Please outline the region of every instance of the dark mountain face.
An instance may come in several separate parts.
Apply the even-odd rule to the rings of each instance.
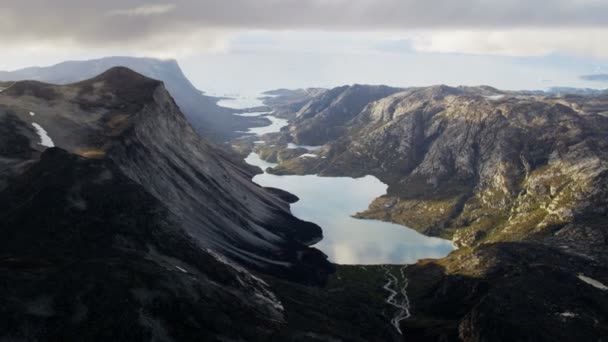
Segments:
[[[252,119],[233,115],[231,110],[216,105],[217,98],[206,96],[192,85],[185,76],[175,60],[162,60],[147,58],[119,57],[109,57],[95,60],[65,62],[49,67],[33,67],[10,72],[0,72],[0,80],[8,81],[33,80],[57,84],[67,84],[89,79],[115,66],[124,66],[150,78],[163,81],[165,86],[197,132],[207,139],[217,142],[222,142],[235,137],[238,131],[254,126]]]
[[[267,285],[245,268],[306,284],[322,284],[333,269],[322,253],[308,246],[322,237],[320,227],[293,217],[286,202],[250,181],[251,170],[200,139],[188,123],[161,82],[147,78],[124,68],[114,68],[95,78],[78,83],[60,86],[30,81],[17,83],[0,93],[0,223],[0,271],[3,275],[1,307],[3,338],[37,339],[46,336],[68,339],[106,336],[110,339],[130,340],[169,339],[262,339],[283,325],[283,309]],[[39,143],[45,133],[58,148],[47,148]],[[239,320],[239,330],[231,329]]]
[[[139,184],[130,179],[109,159],[86,159],[57,148],[51,148],[6,187],[0,194],[2,228],[0,232],[0,288],[3,294],[0,298],[0,335],[2,339],[31,340],[47,339],[70,340],[177,340],[232,338],[254,339],[267,336],[281,325],[284,319],[280,304],[264,282],[207,249],[183,229],[179,219]],[[241,329],[237,332],[231,328],[237,323]]]

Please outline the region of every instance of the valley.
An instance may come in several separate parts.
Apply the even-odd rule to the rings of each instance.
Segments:
[[[236,339],[255,340],[441,341],[528,340],[596,340],[606,334],[606,286],[608,278],[605,229],[606,175],[604,98],[505,92],[488,87],[466,88],[435,87],[406,89],[358,85],[335,88],[271,92],[261,100],[217,99],[226,121],[245,119],[222,140],[208,141],[195,130],[163,83],[118,66],[91,79],[60,85],[31,81],[10,82],[0,95],[0,218],[3,223],[1,256],[3,337],[36,339],[42,330],[67,339],[92,336],[134,340]]]
[[[233,146],[248,162],[265,170],[254,181],[299,194],[311,187],[308,179],[365,179],[371,174],[388,183],[388,193],[383,189],[370,197],[377,197],[366,210],[368,199],[352,221],[341,221],[340,239],[366,235],[356,228],[361,219],[379,219],[401,224],[396,226],[403,232],[409,231],[404,225],[410,225],[424,234],[452,239],[460,248],[447,256],[429,255],[412,258],[419,261],[404,269],[396,269],[372,283],[394,295],[402,290],[407,299],[407,311],[389,298],[383,299],[398,308],[391,320],[406,339],[439,340],[499,339],[508,336],[516,340],[528,335],[543,341],[552,337],[592,339],[604,333],[606,301],[597,283],[586,282],[577,273],[581,267],[603,280],[608,274],[603,263],[606,259],[605,209],[606,157],[605,119],[598,113],[579,111],[585,103],[598,103],[602,98],[567,97],[565,99],[500,91],[489,87],[465,88],[433,87],[409,90],[358,105],[361,114],[350,112],[348,101],[351,91],[360,99],[365,86],[355,86],[354,91],[343,87],[331,91],[293,92],[281,90],[281,96],[264,99],[273,114],[289,121],[281,130],[239,140]],[[327,235],[331,244],[332,223],[322,219],[323,213],[306,211],[305,204],[292,204],[294,214],[329,228]],[[384,270],[386,266],[357,266],[366,277],[348,279],[354,283],[375,279],[370,274]],[[372,264],[393,263],[411,263],[412,259],[376,259]],[[516,133],[508,130],[509,110],[516,112]],[[334,261],[341,263],[335,252],[322,243],[317,244]],[[566,293],[575,288],[596,289],[583,296]],[[313,192],[322,193],[325,188],[332,194],[340,191],[326,183]],[[404,234],[392,237],[391,241],[420,241]],[[391,288],[400,275],[408,287]],[[585,305],[587,294],[599,305],[592,308]],[[486,123],[483,114],[493,112],[500,115]],[[445,115],[445,120],[425,119],[425,115]],[[517,304],[513,296],[524,296],[530,302]],[[337,120],[334,113],[352,113],[343,119]],[[435,141],[443,135],[448,137],[445,144]],[[536,314],[524,313],[520,307],[527,307]],[[550,145],[562,149],[558,152],[549,151]],[[567,306],[585,314],[573,314]],[[322,207],[341,208],[338,203]],[[504,138],[524,140],[502,142]],[[506,296],[513,303],[505,306]],[[352,185],[339,188],[363,188]],[[524,137],[540,140],[527,142]],[[535,325],[524,324],[531,319]],[[390,243],[382,251],[390,250]]]
[[[608,342],[608,13],[608,1],[384,0],[119,0],[113,1],[27,0],[2,2],[0,10],[0,342]]]

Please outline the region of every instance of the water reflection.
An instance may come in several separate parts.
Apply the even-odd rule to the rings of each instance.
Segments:
[[[317,223],[324,229],[324,239],[315,246],[328,255],[331,261],[341,264],[366,264],[411,263],[423,258],[436,258],[446,256],[453,248],[451,241],[428,237],[404,226],[373,220],[363,220],[351,218],[352,214],[366,209],[373,199],[386,193],[387,186],[371,175],[357,179],[346,177],[320,177],[312,175],[302,176],[278,176],[265,173],[255,177],[254,181],[263,186],[270,186],[288,191],[298,196],[301,200],[291,206],[293,214],[301,219]],[[246,162],[264,169],[277,165],[260,159],[257,154],[253,153],[246,158]]]
[[[266,114],[270,114],[272,112],[250,112],[248,113],[235,113],[234,115],[245,117],[254,117],[261,116]]]
[[[269,119],[272,123],[268,126],[251,128],[246,132],[258,135],[262,135],[270,133],[280,132],[281,128],[282,128],[288,125],[288,120],[274,117],[272,116],[265,116],[265,118]]]

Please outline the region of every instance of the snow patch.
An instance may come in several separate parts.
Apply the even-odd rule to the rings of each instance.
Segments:
[[[579,279],[588,284],[592,286],[601,290],[608,290],[608,286],[607,286],[599,281],[589,277],[585,276],[581,273],[579,273],[578,276]]]
[[[270,305],[273,309],[282,314],[284,312],[284,308],[281,302],[275,294],[270,289],[268,283],[248,271],[230,260],[210,249],[205,250],[218,261],[230,267],[237,272],[237,280],[244,286],[252,291],[255,298],[265,304]]]
[[[30,111],[29,114],[31,116],[35,116],[35,113]]]
[[[299,156],[301,158],[318,158],[318,155],[313,154],[309,153],[304,154]]]
[[[37,123],[32,123],[32,125],[36,130],[41,140],[40,144],[39,145],[47,147],[53,147],[55,146],[52,140],[49,136],[45,129]]]
[[[560,313],[560,317],[561,316],[565,318],[573,318],[577,316],[577,314],[574,314],[576,313],[565,311],[567,312]]]
[[[499,94],[495,95],[493,95],[485,96],[483,97],[489,100],[494,101],[499,100],[505,97],[505,95]]]
[[[175,268],[182,272],[183,273],[188,273],[188,271],[183,268],[182,268],[179,266],[175,265]]]

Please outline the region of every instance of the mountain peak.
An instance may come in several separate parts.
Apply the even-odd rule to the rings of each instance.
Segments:
[[[176,60],[138,57],[112,56],[92,60],[68,61],[47,67],[35,67],[7,72],[0,71],[0,81],[14,81],[31,79],[54,84],[67,85],[85,81],[92,78],[103,79],[105,83],[113,79],[117,81],[119,87],[124,80],[128,80],[130,85],[139,86],[142,79],[131,74],[125,70],[112,70],[113,67],[122,66],[154,80],[162,80],[165,87],[183,112],[199,133],[212,140],[223,142],[229,137],[235,137],[239,135],[238,131],[242,131],[251,126],[252,118],[230,116],[231,110],[217,105],[217,99],[202,94],[185,76]],[[0,84],[0,88],[7,88],[6,84]],[[112,94],[111,87],[106,87]],[[88,88],[93,90],[97,88]],[[123,93],[129,92],[119,91]]]
[[[121,89],[130,88],[134,86],[157,86],[163,83],[162,82],[145,76],[126,67],[120,66],[116,66],[110,68],[104,72],[93,78],[75,84],[83,85],[100,82],[104,82],[109,87],[116,89]]]
[[[432,86],[426,89],[425,92],[427,92],[434,97],[443,97],[451,95],[458,95],[462,93],[462,90],[442,84],[440,85]]]

